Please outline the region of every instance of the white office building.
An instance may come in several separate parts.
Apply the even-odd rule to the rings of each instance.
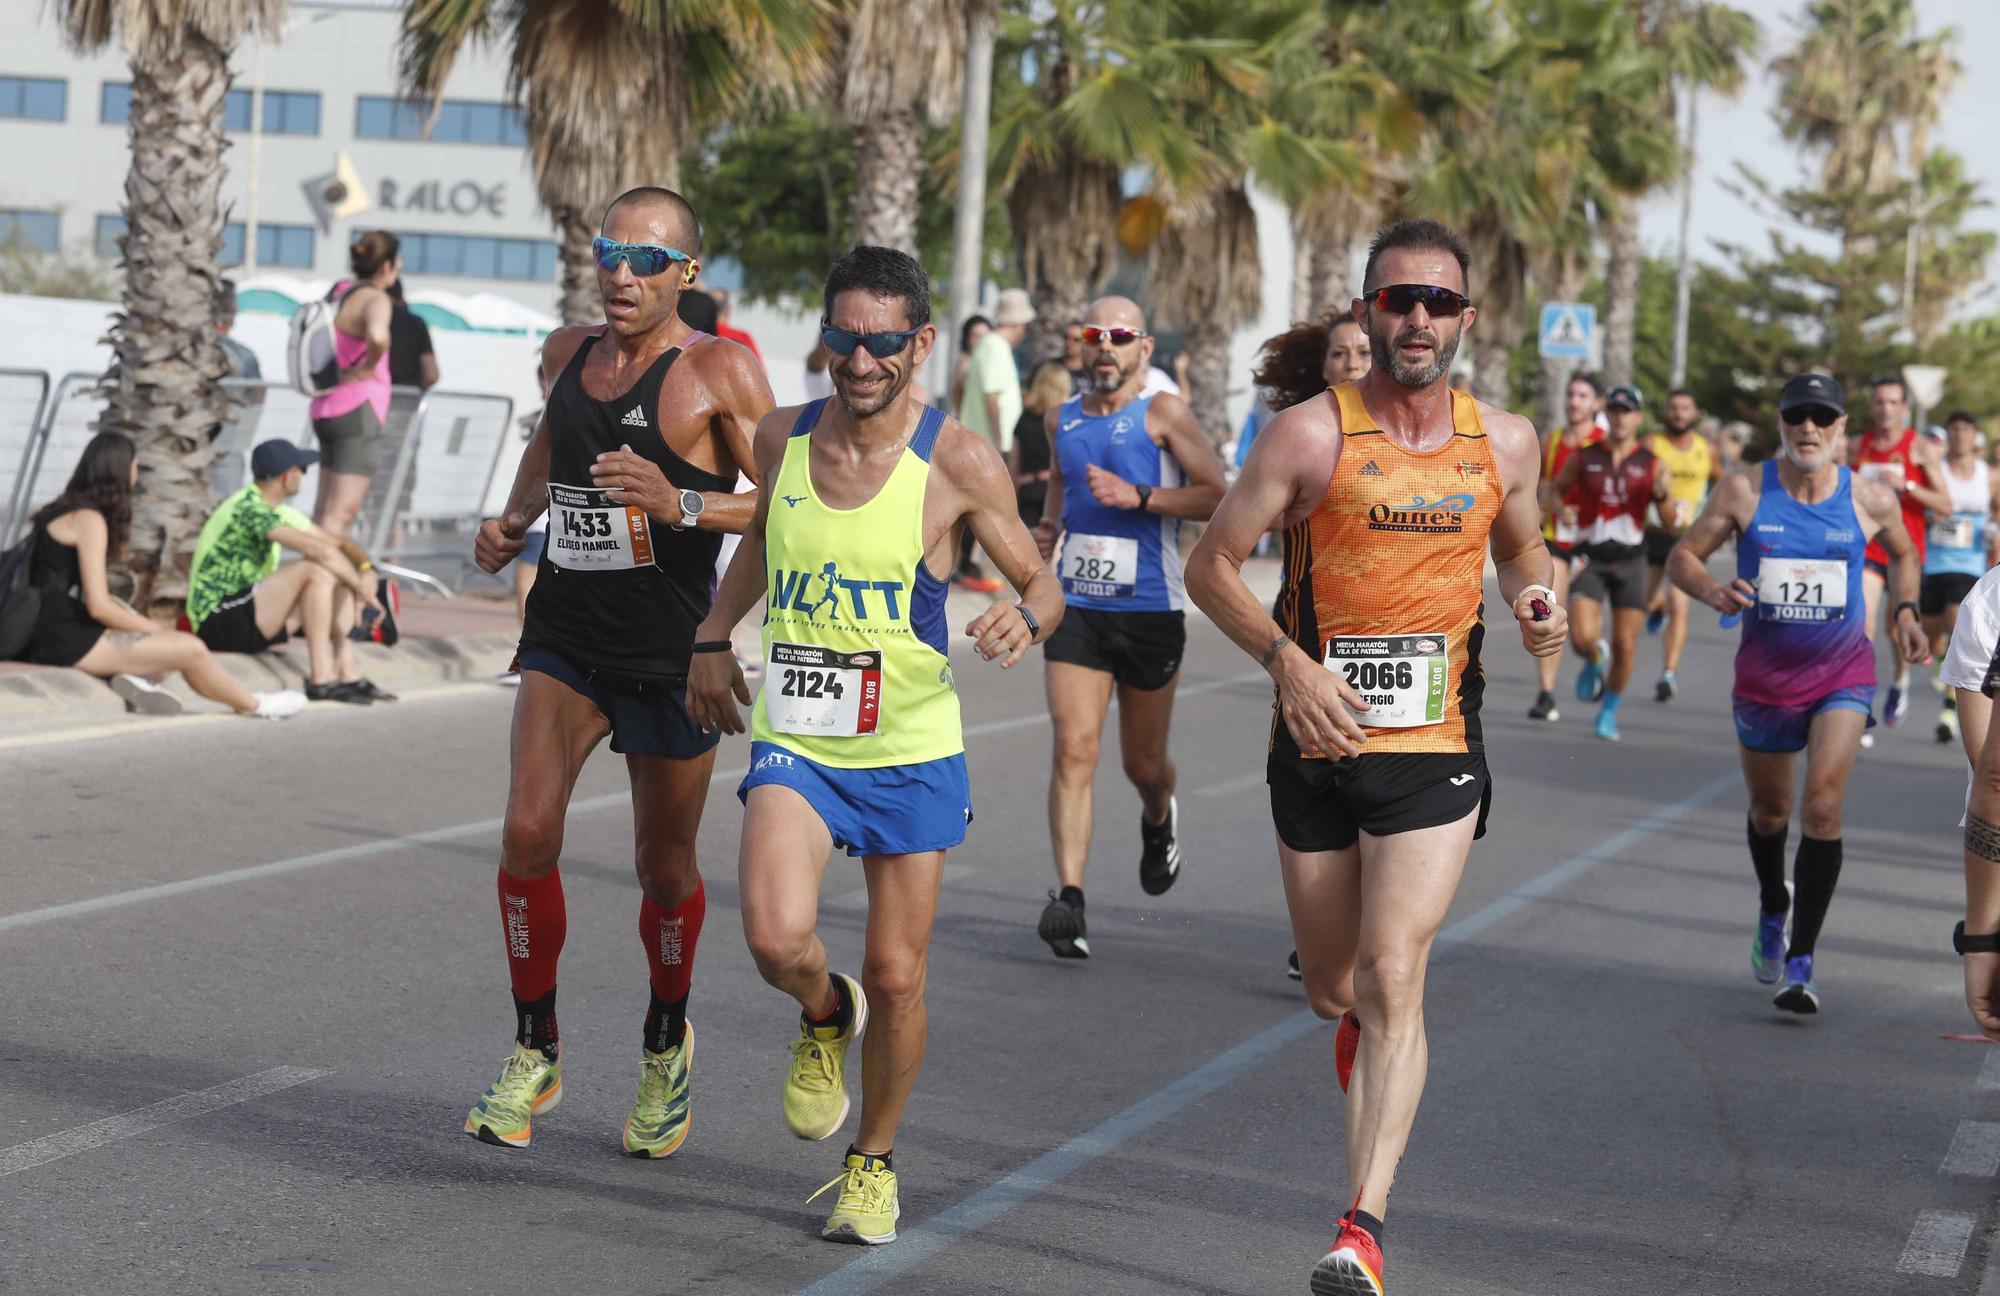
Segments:
[[[427,138],[427,109],[398,101],[395,67],[401,0],[293,0],[281,39],[246,42],[236,51],[226,117],[230,143],[222,199],[229,212],[222,257],[241,279],[269,270],[318,281],[346,273],[348,242],[363,229],[385,228],[401,236],[410,288],[500,294],[545,313],[553,309],[558,257],[551,224],[537,199],[528,165],[521,111],[507,102],[505,64],[494,50],[472,48],[459,61]],[[128,159],[129,69],[116,46],[86,57],[71,50],[44,0],[0,0],[0,27],[11,33],[0,62],[0,242],[11,237],[43,250],[88,250],[115,261]],[[366,209],[336,217],[323,200],[324,182],[344,169],[357,179]]]

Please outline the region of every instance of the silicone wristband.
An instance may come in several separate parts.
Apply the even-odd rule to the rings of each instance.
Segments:
[[[729,652],[734,648],[731,640],[721,640],[719,641],[704,641],[693,643],[691,651],[695,653]]]

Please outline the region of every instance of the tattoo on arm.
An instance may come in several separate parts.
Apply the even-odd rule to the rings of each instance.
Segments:
[[[1292,642],[1289,635],[1279,635],[1269,646],[1260,661],[1260,665],[1267,669],[1287,644]]]
[[[2000,824],[1969,813],[1964,838],[1966,852],[1988,861],[2000,863]]]

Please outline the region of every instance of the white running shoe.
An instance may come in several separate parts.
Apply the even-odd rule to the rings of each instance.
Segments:
[[[308,702],[304,693],[296,690],[280,690],[256,694],[256,707],[250,714],[250,718],[277,720],[287,719],[302,712],[307,708]]]
[[[184,708],[178,698],[141,676],[127,673],[113,675],[109,683],[113,691],[125,701],[128,712],[153,716],[176,716],[182,714]]]

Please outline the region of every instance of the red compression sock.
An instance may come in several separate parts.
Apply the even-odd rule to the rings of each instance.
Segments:
[[[655,996],[666,1004],[684,1000],[689,993],[697,944],[705,914],[705,889],[698,881],[695,890],[672,909],[660,905],[649,896],[642,899],[639,930],[647,950],[650,982]]]
[[[498,891],[513,994],[522,1001],[537,1001],[555,988],[557,965],[566,935],[566,909],[559,869],[540,879],[513,878],[503,868],[498,875]]]

